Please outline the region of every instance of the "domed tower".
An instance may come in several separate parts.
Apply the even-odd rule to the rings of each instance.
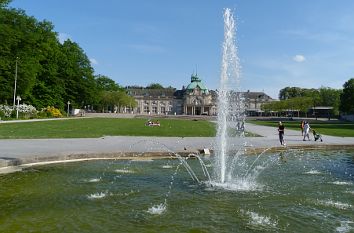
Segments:
[[[202,80],[196,75],[198,74],[192,74],[191,77],[191,83],[186,87],[184,95],[184,114],[189,115],[211,115],[212,99],[212,97],[207,88],[202,82]]]

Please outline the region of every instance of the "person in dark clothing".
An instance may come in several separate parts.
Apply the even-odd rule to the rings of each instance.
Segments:
[[[284,146],[286,145],[284,139],[284,126],[281,121],[280,121],[278,125],[279,140],[282,146],[283,144]]]

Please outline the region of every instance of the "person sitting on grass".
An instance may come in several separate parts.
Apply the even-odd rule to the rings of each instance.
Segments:
[[[321,134],[318,134],[313,128],[312,132],[313,131],[314,140],[316,141],[320,139],[321,143],[323,141],[322,138]]]
[[[154,122],[149,119],[147,123],[144,125],[151,126],[160,126],[160,123],[158,119],[156,122]]]

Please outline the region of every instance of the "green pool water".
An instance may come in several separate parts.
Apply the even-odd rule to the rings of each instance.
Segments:
[[[255,188],[245,191],[235,190],[212,186],[203,172],[199,160],[189,158],[188,163],[199,178],[200,183],[194,181],[178,160],[130,161],[93,161],[66,163],[32,167],[16,173],[0,175],[0,232],[354,232],[354,158],[353,151],[337,151],[317,152],[289,151],[282,154],[265,154],[256,161],[255,167],[267,164],[255,180]],[[212,160],[203,159],[208,170],[212,171]],[[254,164],[255,156],[246,156],[246,163]]]

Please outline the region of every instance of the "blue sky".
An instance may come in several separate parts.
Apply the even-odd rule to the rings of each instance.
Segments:
[[[238,54],[241,65],[241,90],[263,91],[276,99],[280,89],[290,85],[306,88],[317,88],[322,87],[341,88],[344,83],[354,76],[354,1],[350,0],[335,1],[331,0],[183,0],[176,1],[160,0],[57,0],[13,0],[10,6],[23,9],[27,14],[35,17],[39,20],[47,20],[52,22],[61,40],[68,38],[78,43],[84,50],[91,61],[96,73],[108,76],[121,85],[140,85],[145,86],[151,83],[157,83],[178,88],[189,84],[191,74],[197,70],[199,76],[209,89],[217,89],[219,85],[223,36],[223,10],[231,7],[236,17]]]

